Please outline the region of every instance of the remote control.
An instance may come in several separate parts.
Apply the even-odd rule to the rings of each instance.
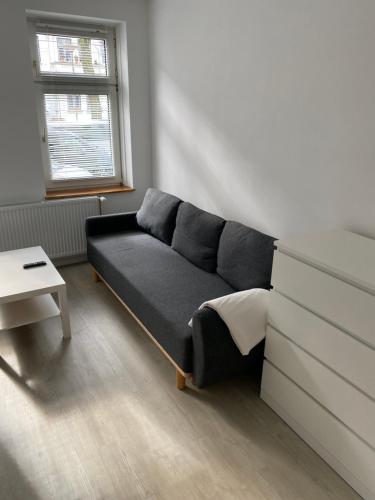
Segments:
[[[36,261],[38,262],[34,262],[28,263],[23,265],[23,268],[26,269],[37,267],[44,266],[47,264],[45,261]]]

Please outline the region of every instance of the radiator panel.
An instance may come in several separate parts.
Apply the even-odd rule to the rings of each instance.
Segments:
[[[87,217],[99,214],[99,199],[95,197],[88,197],[55,201],[48,201],[32,204],[8,206],[0,208],[0,251],[4,251],[33,246],[41,245],[49,257],[55,259],[86,254],[85,221]]]

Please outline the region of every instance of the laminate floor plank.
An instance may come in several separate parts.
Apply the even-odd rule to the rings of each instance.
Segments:
[[[0,500],[99,499],[152,500],[253,500],[354,500],[359,498],[352,489],[291,430],[259,397],[258,381],[243,377],[202,390],[195,389],[190,383],[183,392],[175,389],[175,370],[103,284],[94,282],[88,264],[63,267],[60,271],[67,282],[73,339],[63,340],[59,318],[52,318],[40,323],[3,332],[0,336],[0,376],[1,398],[0,425]]]

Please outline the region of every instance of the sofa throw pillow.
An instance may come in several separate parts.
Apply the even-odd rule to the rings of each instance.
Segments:
[[[255,288],[270,288],[274,243],[275,239],[263,233],[236,222],[228,221],[226,223],[221,236],[218,251],[218,263],[217,272],[229,285],[238,290],[243,290]]]
[[[176,226],[172,242],[172,248],[178,252],[194,264],[199,267],[209,272],[215,272],[217,265],[217,252],[220,236],[225,223],[223,219],[200,209],[189,203],[184,202],[180,204],[177,215]]]
[[[169,245],[171,244],[173,233],[175,228],[177,211],[181,200],[173,195],[166,193],[154,188],[149,188],[146,193],[141,207],[137,213],[137,222],[141,229]]]

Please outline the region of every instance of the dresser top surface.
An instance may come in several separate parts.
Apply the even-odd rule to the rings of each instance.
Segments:
[[[280,240],[275,243],[279,250],[300,259],[317,267],[369,290],[375,293],[375,240],[361,236],[351,232],[342,230],[331,231],[307,234],[302,237]]]

